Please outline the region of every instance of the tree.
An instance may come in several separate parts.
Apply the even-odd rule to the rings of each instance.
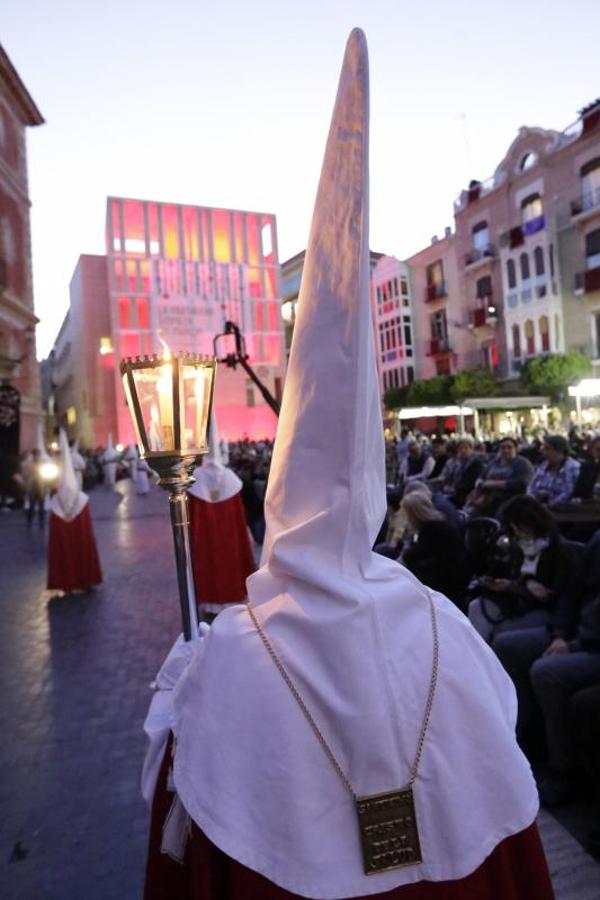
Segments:
[[[568,386],[573,384],[591,373],[592,367],[590,360],[583,354],[575,351],[543,357],[535,357],[528,360],[523,367],[521,375],[522,379],[529,388],[547,394],[554,400],[559,402],[566,399]]]
[[[387,410],[393,410],[401,407],[407,405],[407,397],[408,387],[391,387],[384,392],[384,405]]]
[[[428,379],[415,381],[409,386],[408,393],[408,398],[409,404],[414,406],[423,405],[442,405],[451,402],[451,389],[454,378],[452,375],[438,375]]]
[[[486,368],[479,368],[472,370],[465,370],[456,374],[451,388],[451,395],[453,400],[461,402],[468,397],[486,397],[495,396],[498,392],[499,387],[496,376],[493,371]]]

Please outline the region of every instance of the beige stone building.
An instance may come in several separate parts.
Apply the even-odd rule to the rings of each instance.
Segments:
[[[12,458],[21,450],[30,448],[35,442],[37,427],[41,413],[41,401],[39,367],[36,361],[35,328],[38,321],[34,313],[31,256],[30,213],[25,132],[27,127],[41,125],[44,120],[6,53],[0,45],[0,455]]]

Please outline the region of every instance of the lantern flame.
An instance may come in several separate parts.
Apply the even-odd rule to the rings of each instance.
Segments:
[[[170,349],[166,342],[163,338],[159,336],[159,340],[163,347],[163,359],[166,361],[170,361],[172,357]]]

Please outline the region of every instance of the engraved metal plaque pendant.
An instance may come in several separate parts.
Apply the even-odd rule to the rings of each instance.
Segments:
[[[364,871],[366,875],[374,874],[421,863],[422,859],[414,805],[412,788],[407,788],[370,796],[358,797],[356,801],[363,854]]]

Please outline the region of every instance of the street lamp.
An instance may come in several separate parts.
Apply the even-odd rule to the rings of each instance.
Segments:
[[[189,509],[186,489],[194,481],[191,474],[198,456],[208,452],[207,433],[213,399],[216,362],[210,357],[187,353],[173,354],[165,347],[164,354],[124,359],[120,365],[125,392],[141,455],[158,474],[161,487],[168,490],[184,636],[187,642],[197,635],[198,620],[189,546]]]

